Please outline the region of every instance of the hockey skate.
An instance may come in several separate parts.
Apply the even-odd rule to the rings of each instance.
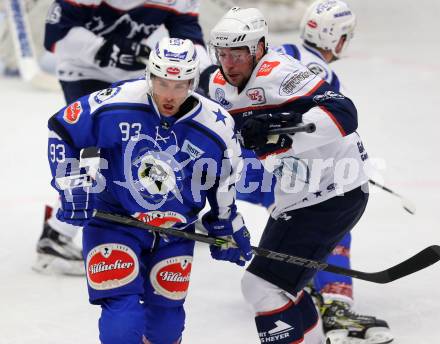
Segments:
[[[360,315],[353,312],[349,304],[343,301],[331,300],[327,300],[321,305],[320,309],[324,330],[326,337],[326,344],[380,344],[391,343],[394,339],[390,331],[387,323],[383,320],[378,319],[372,316]]]
[[[45,221],[44,225],[43,232],[37,244],[37,260],[32,268],[35,271],[45,274],[58,274],[80,276],[85,275],[84,261],[83,261],[81,249],[74,244],[72,239],[56,231]]]

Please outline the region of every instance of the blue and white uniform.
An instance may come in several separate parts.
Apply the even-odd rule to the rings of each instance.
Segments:
[[[83,97],[60,111],[49,120],[49,160],[53,177],[52,185],[61,193],[59,180],[73,170],[82,148],[92,146],[100,148],[102,161],[101,174],[93,200],[96,209],[132,216],[157,226],[171,226],[194,232],[194,224],[208,199],[212,217],[230,222],[232,227],[243,226],[242,218],[235,209],[235,186],[241,151],[234,132],[234,122],[230,115],[216,103],[197,95],[189,96],[177,116],[162,117],[147,91],[148,87],[145,78],[116,84],[111,88]],[[149,232],[92,218],[83,229],[83,254],[85,259],[90,302],[101,305],[103,310],[100,322],[100,338],[102,343],[140,343],[143,335],[153,344],[179,343],[184,326],[184,314],[183,305],[189,284],[194,242],[174,237],[161,237]],[[72,165],[67,166],[68,159],[72,159]]]

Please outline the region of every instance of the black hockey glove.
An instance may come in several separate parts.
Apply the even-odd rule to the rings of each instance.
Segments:
[[[297,125],[302,122],[302,115],[294,113],[282,112],[283,113],[257,115],[250,118],[245,121],[241,128],[241,142],[243,146],[248,149],[259,150],[264,147],[267,143],[269,132],[272,129],[284,128]],[[280,144],[286,145],[288,141],[284,140],[282,144],[280,141]],[[285,137],[289,137],[286,135],[282,135],[278,138]]]
[[[107,40],[104,43],[95,55],[95,60],[98,61],[100,67],[107,67],[107,66],[120,68],[129,71],[133,71],[143,69],[146,67],[144,62],[142,62],[142,58],[146,60],[149,56],[151,49],[146,45],[136,41],[120,37],[112,37]]]

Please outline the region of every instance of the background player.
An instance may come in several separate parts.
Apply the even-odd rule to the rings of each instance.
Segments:
[[[123,2],[112,0],[95,1],[85,0],[56,0],[50,8],[47,17],[44,43],[46,49],[54,53],[57,73],[67,104],[89,93],[109,87],[112,82],[138,77],[144,73],[145,65],[150,49],[145,41],[163,24],[171,37],[193,40],[203,68],[209,59],[204,46],[202,33],[198,20],[199,1],[178,0],[169,4],[147,1],[139,6],[139,1],[129,0]],[[80,249],[75,246],[72,240],[80,228],[58,221],[52,214],[51,208],[47,207],[43,231],[37,245],[37,260],[33,267],[37,271],[47,273],[58,273],[78,275],[85,274]],[[96,150],[87,149],[83,157],[97,157]]]
[[[238,244],[237,248],[211,247],[211,254],[215,259],[226,260],[242,265],[252,257],[248,233],[241,216],[235,206],[235,183],[241,158],[240,146],[234,134],[234,122],[227,112],[214,102],[193,93],[197,86],[199,71],[197,54],[191,41],[164,37],[149,56],[147,77],[120,83],[111,88],[86,95],[60,111],[49,120],[49,160],[53,177],[52,185],[60,192],[62,207],[56,215],[59,220],[83,227],[83,244],[90,302],[101,306],[102,311],[99,323],[100,341],[105,344],[140,343],[168,344],[181,342],[185,316],[183,306],[188,288],[195,241],[173,237],[163,237],[147,231],[90,218],[93,209],[133,216],[148,223],[166,227],[172,226],[187,231],[194,231],[194,224],[208,199],[211,210],[203,216],[203,224],[211,235],[230,238]],[[90,146],[101,147],[101,158],[107,163],[95,189],[89,182],[90,177],[78,171],[80,149]]]

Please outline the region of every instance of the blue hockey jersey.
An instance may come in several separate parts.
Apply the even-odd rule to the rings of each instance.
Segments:
[[[110,82],[139,77],[144,70],[130,72],[111,66],[100,68],[95,60],[95,54],[108,37],[115,36],[132,40],[139,42],[148,38],[163,24],[171,37],[191,40],[200,47],[204,46],[202,31],[198,21],[198,15],[199,1],[187,0],[166,1],[155,0],[56,0],[49,10],[46,22],[44,46],[48,50],[54,52],[56,58],[58,79],[65,81],[72,81],[84,79],[95,79]]]
[[[102,178],[97,178],[98,184],[95,196],[95,208],[127,215],[134,215],[155,224],[153,220],[171,218],[174,225],[185,227],[197,220],[197,214],[204,208],[207,198],[211,206],[211,212],[220,219],[233,220],[237,217],[235,202],[235,182],[238,177],[238,167],[241,160],[241,150],[234,133],[234,122],[230,115],[216,103],[196,94],[186,101],[194,104],[177,119],[160,115],[154,102],[148,94],[145,78],[117,84],[112,88],[96,92],[84,97],[62,109],[49,120],[49,160],[53,177],[52,185],[61,193],[62,189],[57,181],[78,167],[79,152],[83,148],[91,146],[99,147],[104,165],[100,165]]]

